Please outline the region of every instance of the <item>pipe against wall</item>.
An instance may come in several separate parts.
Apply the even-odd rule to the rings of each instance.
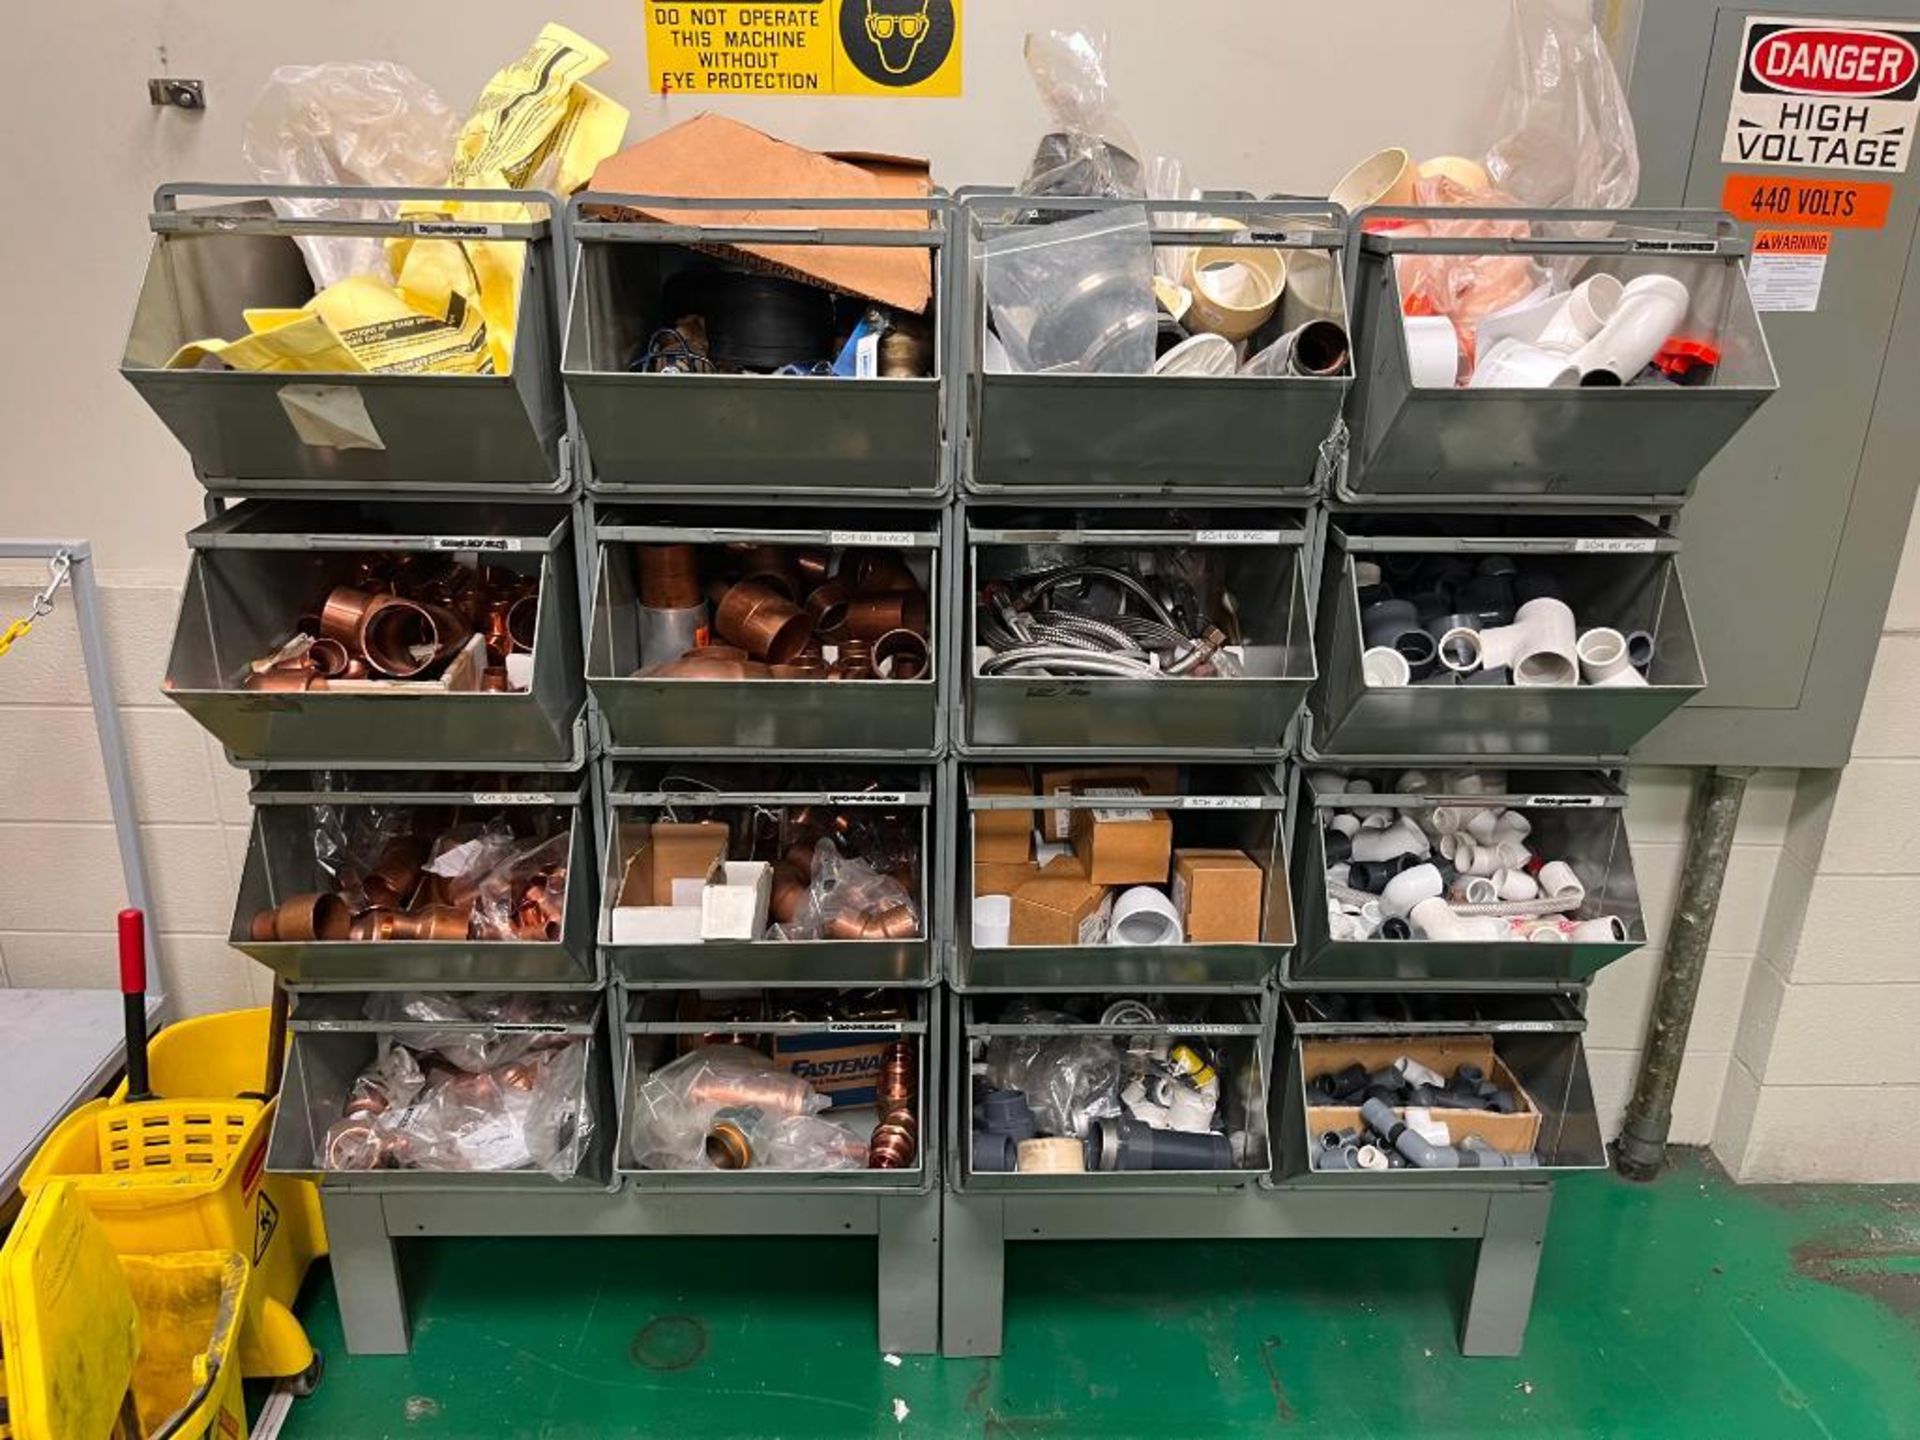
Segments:
[[[1658,977],[1639,1072],[1615,1151],[1615,1167],[1624,1178],[1641,1181],[1653,1180],[1663,1168],[1673,1103],[1713,926],[1747,783],[1754,771],[1747,767],[1715,767],[1709,770],[1691,813],[1679,891]]]

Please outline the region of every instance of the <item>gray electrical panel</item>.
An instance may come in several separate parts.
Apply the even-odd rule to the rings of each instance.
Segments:
[[[1749,261],[1764,302],[1783,307],[1763,316],[1781,388],[1705,472],[1682,520],[1689,599],[1710,684],[1706,691],[1635,750],[1646,763],[1832,767],[1847,762],[1920,476],[1920,285],[1911,285],[1920,194],[1911,163],[1920,85],[1920,5],[1801,0],[1763,8],[1688,0],[1657,0],[1642,7],[1629,84],[1643,165],[1639,205],[1732,208],[1766,251]]]

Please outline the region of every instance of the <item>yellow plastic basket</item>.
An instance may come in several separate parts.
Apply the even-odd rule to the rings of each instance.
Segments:
[[[143,1437],[242,1439],[247,1432],[236,1341],[247,1303],[250,1269],[244,1256],[232,1251],[189,1252],[160,1256],[117,1256],[75,1183],[55,1180],[30,1196],[0,1256],[0,1337],[12,1440],[69,1440],[110,1434],[130,1393]]]

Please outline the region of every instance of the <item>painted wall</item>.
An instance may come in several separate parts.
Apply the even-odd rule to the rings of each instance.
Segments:
[[[15,17],[22,53],[87,54],[83,67],[27,69],[15,77],[16,115],[59,117],[58,146],[40,123],[0,129],[0,164],[48,221],[0,229],[0,266],[17,343],[0,352],[0,423],[9,462],[0,483],[9,533],[89,536],[101,555],[108,627],[174,993],[189,1011],[261,1001],[267,976],[225,945],[248,831],[244,780],[158,689],[186,557],[180,533],[199,519],[200,497],[181,452],[114,371],[148,248],[145,219],[153,186],[168,179],[243,179],[238,140],[251,97],[273,65],[365,56],[403,60],[459,109],[549,12],[499,0],[389,5],[263,6],[239,0],[179,0],[130,6],[86,0]],[[1015,180],[1044,121],[1019,55],[1025,29],[1098,20],[1110,30],[1116,94],[1145,149],[1182,156],[1198,184],[1319,194],[1360,154],[1403,140],[1429,152],[1473,150],[1505,27],[1506,0],[1377,0],[1362,11],[1296,3],[1268,6],[1198,0],[1176,7],[1150,0],[974,0],[967,19],[965,96],[955,102],[664,98],[646,95],[638,3],[579,0],[550,12],[616,52],[605,86],[633,108],[633,136],[713,107],[801,143],[926,153],[945,185]],[[71,618],[57,613],[0,664],[0,972],[9,985],[111,985],[111,920],[123,897]],[[1711,1138],[1794,797],[1793,775],[1758,777],[1743,824],[1681,1090],[1675,1138],[1699,1143]],[[1657,954],[1650,948],[1608,970],[1595,987],[1590,1042],[1596,1090],[1611,1133],[1632,1081]],[[1629,821],[1655,945],[1663,937],[1677,877],[1688,782],[1682,771],[1636,773]],[[144,80],[160,73],[205,79],[210,109],[199,117],[148,107]],[[17,613],[32,575],[0,570],[0,610]],[[1920,628],[1920,577],[1903,587],[1906,625]]]

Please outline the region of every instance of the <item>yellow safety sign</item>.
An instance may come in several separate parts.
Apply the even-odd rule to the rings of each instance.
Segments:
[[[754,0],[644,0],[650,89],[663,94],[958,96],[962,90],[961,0],[789,0],[779,4]]]

